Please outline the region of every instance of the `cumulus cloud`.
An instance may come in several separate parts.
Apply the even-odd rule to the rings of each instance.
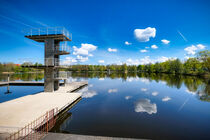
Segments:
[[[117,52],[117,49],[108,48],[108,51],[111,52]]]
[[[132,96],[125,96],[125,99],[128,100],[132,98]]]
[[[114,93],[118,92],[118,89],[110,89],[109,88],[108,93]]]
[[[206,46],[202,45],[203,44],[198,44],[197,47],[199,49],[205,49]]]
[[[203,49],[206,47],[204,45],[200,44],[196,45],[197,46],[194,45],[187,47],[184,49],[187,53],[187,55],[195,55],[196,51],[199,50]]]
[[[154,96],[157,96],[159,93],[156,91],[152,92],[153,97]]]
[[[156,45],[152,45],[151,48],[153,49],[157,49],[159,47]]]
[[[187,47],[184,49],[187,53],[189,55],[194,55],[196,53],[197,47],[193,45],[189,47]]]
[[[74,55],[78,56],[77,57],[77,60],[81,62],[83,62],[87,61],[89,56],[93,56],[93,54],[89,53],[95,51],[97,48],[98,47],[92,44],[82,43],[80,48],[79,48],[75,46],[73,46],[73,51],[74,49],[73,54]]]
[[[125,41],[125,45],[130,45],[133,44],[127,41]]]
[[[151,59],[150,56],[146,56],[140,59],[132,59],[130,58],[126,60],[126,64],[129,65],[139,65],[139,64],[143,65],[152,63],[153,64],[157,62],[160,62],[158,63],[163,62],[164,62],[168,60],[174,60],[178,58],[174,57],[167,57],[163,56],[155,58],[156,59]]]
[[[88,56],[85,56],[77,55],[77,60],[81,62],[84,62],[88,60]]]
[[[138,41],[143,42],[148,42],[152,36],[153,39],[156,35],[156,29],[154,28],[148,27],[145,29],[136,29],[134,30],[134,34]]]
[[[145,50],[140,50],[141,54],[142,53],[148,52],[148,51],[144,49]]]
[[[171,98],[167,96],[163,98],[162,101],[165,102],[171,100]]]
[[[105,63],[105,61],[103,60],[99,60],[98,63]]]
[[[91,52],[97,49],[97,46],[91,44],[83,43],[82,43],[80,48],[78,48],[75,46],[73,46],[74,51],[73,54],[76,55],[81,55],[88,56],[89,52]]]
[[[65,57],[65,59],[63,60],[61,60],[61,65],[68,65],[72,64],[77,63],[77,60],[75,58],[69,57]]]
[[[155,103],[151,103],[149,99],[142,99],[138,100],[135,104],[135,112],[145,112],[151,115],[152,114],[154,113],[155,115],[157,112],[157,105]]]
[[[145,92],[149,89],[146,88],[141,88],[141,91]]]
[[[164,39],[160,41],[164,44],[169,44],[171,42],[168,40]]]
[[[138,65],[139,64],[139,60],[138,59],[134,60],[130,58],[126,60],[126,64],[129,65]]]

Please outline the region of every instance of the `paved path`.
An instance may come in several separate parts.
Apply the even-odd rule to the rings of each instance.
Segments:
[[[126,138],[110,137],[98,136],[81,135],[71,134],[55,133],[54,133],[48,133],[47,136],[44,137],[43,140],[142,140],[144,139],[140,139]]]

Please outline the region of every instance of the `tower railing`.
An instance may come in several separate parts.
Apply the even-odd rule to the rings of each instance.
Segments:
[[[56,53],[61,52],[70,52],[70,46],[66,45],[67,44],[63,44],[59,46],[57,46],[55,47],[55,51]]]
[[[60,34],[64,35],[69,38],[72,39],[72,34],[67,30],[63,27],[46,27],[42,28],[32,28],[23,30],[24,34],[27,36],[40,35],[38,36],[45,35],[56,35]]]

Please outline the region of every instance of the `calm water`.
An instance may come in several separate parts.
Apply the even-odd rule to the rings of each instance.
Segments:
[[[128,75],[122,74],[114,74],[108,75],[101,73],[73,73],[69,81],[74,80],[88,80],[89,84],[88,86],[79,91],[83,93],[81,101],[77,104],[57,123],[56,128],[52,131],[57,132],[93,135],[113,136],[126,137],[157,139],[210,139],[210,81],[206,79],[202,79],[197,77],[168,75],[164,74],[137,74],[139,75],[133,74]],[[25,91],[28,87],[14,87],[14,89],[19,88]],[[15,91],[10,96],[14,96],[19,93]],[[3,89],[0,87],[1,98]],[[35,91],[34,87],[28,90]]]

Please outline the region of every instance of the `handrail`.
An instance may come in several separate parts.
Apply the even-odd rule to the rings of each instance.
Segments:
[[[66,36],[71,39],[72,39],[72,34],[70,33],[69,32],[66,28],[62,27],[46,27],[44,28],[32,28],[26,29],[22,32],[26,33],[24,34],[28,36],[37,35],[46,35],[57,34],[55,35],[59,34],[62,34]]]

